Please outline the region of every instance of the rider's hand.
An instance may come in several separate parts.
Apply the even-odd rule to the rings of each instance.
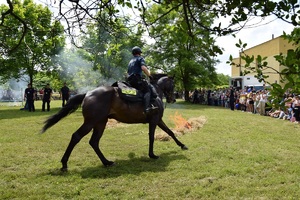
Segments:
[[[149,79],[152,80],[153,80],[153,78],[150,74]]]

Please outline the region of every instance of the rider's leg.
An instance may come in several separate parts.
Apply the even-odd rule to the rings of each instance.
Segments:
[[[143,99],[144,105],[144,112],[147,114],[154,110],[156,110],[159,108],[157,107],[151,106],[150,101],[151,96],[151,92],[150,87],[146,81],[143,86],[143,91],[144,95]]]
[[[150,100],[150,92],[146,92],[148,93],[144,93],[143,101],[144,103],[144,109],[145,113],[147,113],[151,111]]]
[[[154,98],[155,98],[159,95],[158,94],[156,90],[152,84],[149,84],[149,87],[151,92],[151,96]]]

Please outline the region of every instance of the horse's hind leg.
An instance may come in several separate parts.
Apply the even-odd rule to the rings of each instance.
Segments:
[[[107,121],[106,119],[106,121],[98,123],[96,125],[93,130],[93,133],[91,138],[89,142],[89,143],[92,147],[98,156],[99,158],[102,162],[104,166],[111,166],[115,163],[114,162],[107,160],[101,151],[99,147],[99,142],[103,134]]]
[[[67,163],[72,151],[78,142],[86,135],[91,131],[92,127],[84,123],[77,131],[73,133],[72,137],[68,146],[61,160],[62,164],[62,166],[61,170],[63,171],[67,171]]]
[[[154,138],[156,126],[156,123],[149,123],[149,152],[148,154],[150,158],[157,159],[160,157],[158,155],[157,157],[154,153]]]
[[[167,127],[165,123],[161,120],[158,124],[158,126],[170,136],[171,136],[176,143],[177,145],[181,147],[181,149],[185,150],[189,149],[187,147],[178,140],[173,132]]]

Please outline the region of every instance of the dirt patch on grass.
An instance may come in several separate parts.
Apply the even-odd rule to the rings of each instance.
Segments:
[[[121,124],[121,123],[114,119],[108,119],[108,121],[106,125],[106,128],[112,128],[116,127]]]
[[[179,115],[175,114],[174,116],[171,116],[172,119],[175,123],[175,128],[171,128],[171,129],[174,133],[177,136],[181,136],[187,133],[192,132],[201,128],[202,128],[207,121],[208,120],[204,117],[206,116],[200,116],[195,118],[191,118],[187,120],[186,120]],[[155,138],[156,140],[167,141],[171,140],[171,137],[166,133],[160,129],[158,128],[156,129]],[[111,128],[118,127],[125,124],[113,119],[109,119],[106,125],[106,128]]]

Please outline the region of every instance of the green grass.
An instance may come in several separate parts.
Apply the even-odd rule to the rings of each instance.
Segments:
[[[69,170],[66,174],[59,171],[61,165],[60,160],[70,140],[72,134],[82,123],[83,119],[79,110],[61,121],[43,134],[39,134],[45,119],[50,115],[58,111],[61,101],[51,101],[52,108],[50,112],[41,112],[41,101],[36,103],[37,112],[19,111],[20,107],[12,107],[1,104],[0,111],[0,187],[0,199],[131,199],[300,199],[300,145],[299,141],[300,133],[300,126],[289,122],[252,114],[215,107],[188,104],[181,101],[172,105],[168,104],[164,116],[164,121],[172,128],[176,127],[170,116],[177,112],[187,119],[202,116],[207,117],[207,122],[202,128],[179,137],[181,141],[190,148],[186,151],[182,151],[172,140],[167,142],[155,141],[154,152],[161,157],[157,160],[148,159],[148,132],[147,125],[143,124],[130,125],[124,124],[107,128],[100,143],[101,149],[107,158],[118,163],[113,167],[103,167],[100,161],[88,143],[91,134],[85,137],[75,148],[69,160]]]

